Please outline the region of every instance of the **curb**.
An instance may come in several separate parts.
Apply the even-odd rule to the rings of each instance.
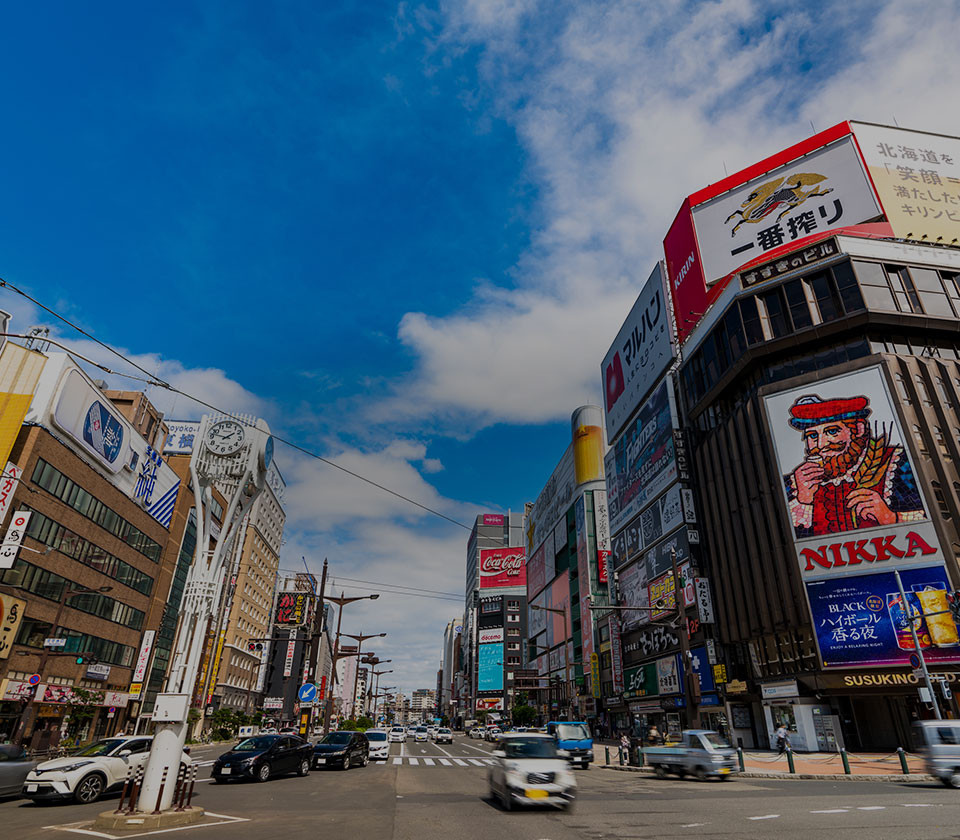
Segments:
[[[932,775],[920,773],[902,774],[830,774],[798,773],[794,774],[784,773],[769,773],[757,771],[737,772],[732,778],[764,779],[771,780],[818,780],[841,781],[890,781],[899,782],[938,781]],[[599,769],[615,771],[652,774],[652,770],[645,767],[602,765],[596,765]]]

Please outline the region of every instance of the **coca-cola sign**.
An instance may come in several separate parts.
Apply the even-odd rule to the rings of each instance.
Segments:
[[[480,554],[479,573],[480,589],[487,589],[511,586],[526,586],[526,574],[525,551],[524,547],[506,547],[494,549],[481,550]]]

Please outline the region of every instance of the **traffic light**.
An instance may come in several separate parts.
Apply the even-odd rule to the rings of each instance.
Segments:
[[[256,642],[250,641],[247,647],[249,652],[262,652],[264,647],[263,642]]]
[[[75,659],[76,664],[80,665],[84,664],[87,660],[86,659],[83,655],[78,655]]]

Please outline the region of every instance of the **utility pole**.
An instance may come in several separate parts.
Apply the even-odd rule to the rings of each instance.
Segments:
[[[329,732],[329,728],[333,701],[333,691],[337,681],[337,663],[341,657],[339,651],[339,642],[341,634],[341,627],[344,607],[349,604],[358,601],[367,599],[376,601],[379,597],[378,593],[365,596],[347,597],[342,590],[340,596],[328,596],[324,599],[338,605],[338,616],[334,647],[333,662],[333,668],[331,679],[330,696],[325,705],[323,728],[325,734]]]
[[[699,690],[694,691],[694,681],[700,678],[693,672],[691,659],[683,591],[679,575],[675,548],[670,547],[671,558],[678,632],[680,642],[683,676],[682,695],[686,697],[688,709],[688,718],[689,728],[698,729],[700,724],[699,705]]]
[[[920,645],[915,625],[898,570],[894,571],[901,599],[901,606],[907,623],[910,628],[916,654],[919,659],[924,681],[929,692],[936,719],[942,719],[939,701],[934,691],[933,682],[927,667],[923,651]]]

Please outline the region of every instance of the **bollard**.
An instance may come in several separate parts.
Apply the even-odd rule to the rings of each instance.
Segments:
[[[847,752],[845,748],[841,747],[839,750],[844,771],[845,775],[850,775],[851,773]]]
[[[905,752],[902,747],[898,747],[897,751],[903,773],[906,775],[910,772],[906,757]]]
[[[792,775],[796,773],[793,754],[792,749],[788,746],[786,749],[787,760],[788,760],[789,771]]]
[[[194,786],[198,771],[197,765],[191,765],[190,782],[189,792],[188,792],[186,808],[188,810],[192,809],[192,798],[194,790]]]
[[[643,767],[645,763],[645,759],[643,747],[638,747],[638,762],[640,767]]]
[[[144,767],[142,764],[135,772],[129,800],[127,814],[131,815],[135,813],[138,802],[140,788],[143,776]]]
[[[610,757],[609,748],[610,747],[606,746],[604,747],[605,753],[605,764],[608,765],[610,764]]]
[[[123,804],[127,794],[132,776],[132,768],[128,766],[123,786],[119,803],[117,809],[113,812],[116,814],[123,814]]]
[[[624,766],[624,753],[622,745],[618,750],[618,757],[620,766]]]
[[[742,747],[738,746],[737,748],[739,767],[741,773],[745,772],[745,764],[743,751]]]
[[[184,808],[187,781],[189,769],[186,765],[181,764],[178,771],[177,782],[174,795],[173,803],[177,806],[173,809],[177,812],[182,812]]]
[[[162,772],[160,786],[158,791],[155,809],[151,813],[155,815],[160,813],[160,804],[166,784],[169,767],[164,767]]]

